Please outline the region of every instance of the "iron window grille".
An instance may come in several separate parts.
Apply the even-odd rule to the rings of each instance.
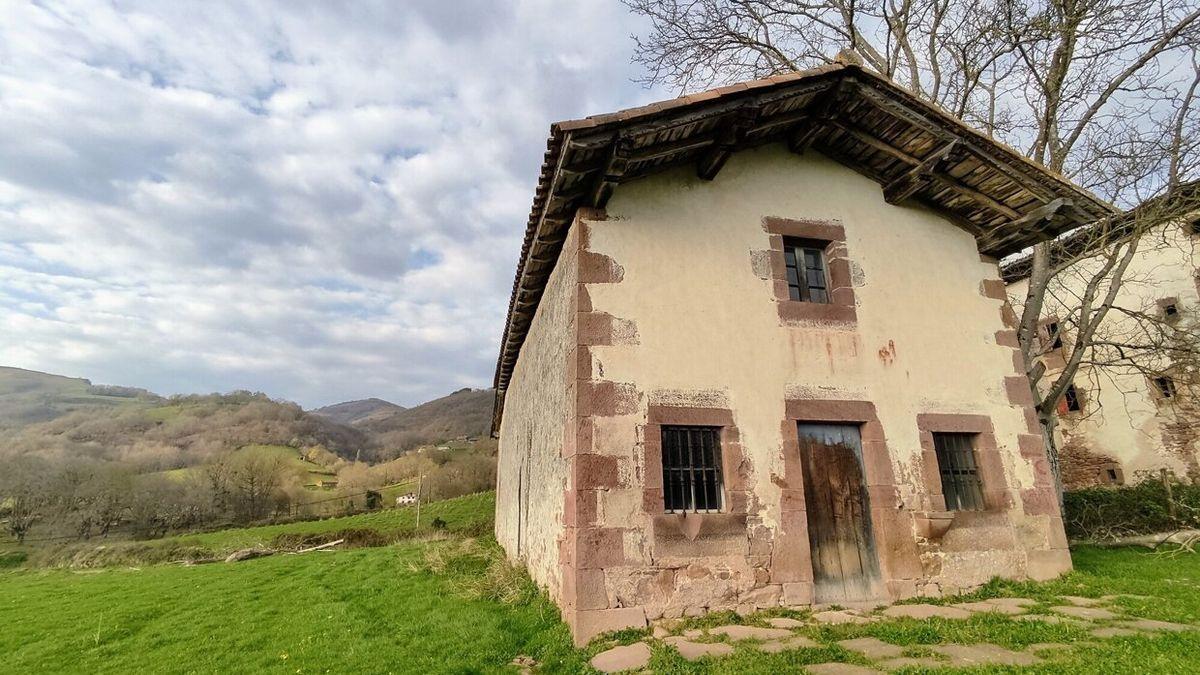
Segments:
[[[661,430],[662,438],[662,457],[664,492],[664,507],[667,512],[716,512],[722,510],[723,492],[721,464],[720,427],[688,426],[663,426]]]
[[[1060,349],[1064,346],[1058,322],[1048,322],[1045,327],[1047,339],[1050,343],[1052,349]]]
[[[784,255],[790,299],[795,301],[821,303],[829,303],[828,280],[825,257],[825,244],[808,240],[784,239]]]
[[[974,451],[974,434],[964,433],[934,433],[933,437],[945,503],[948,510],[981,510],[985,509],[982,486]]]

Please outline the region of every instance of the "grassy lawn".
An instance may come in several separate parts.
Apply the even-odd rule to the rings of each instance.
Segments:
[[[588,659],[611,645],[649,639],[647,630],[630,630],[599,639],[585,650],[575,650],[556,610],[523,575],[505,566],[486,534],[477,540],[451,535],[445,540],[416,539],[376,548],[277,556],[234,564],[169,565],[83,570],[0,569],[0,672],[517,672],[509,663],[520,654],[536,659],[538,672],[589,672]],[[863,658],[836,645],[840,639],[869,636],[903,647],[907,656],[927,656],[935,644],[988,642],[1014,651],[1047,642],[1068,644],[1066,651],[1042,653],[1043,662],[1027,668],[981,666],[969,672],[1120,673],[1193,673],[1200,662],[1200,632],[1142,634],[1106,639],[1092,637],[1089,626],[1020,621],[996,614],[978,614],[964,620],[890,619],[862,625],[806,625],[795,631],[818,642],[819,646],[769,654],[741,642],[728,657],[689,662],[661,641],[651,640],[653,673],[799,673],[804,665],[834,661],[867,664]],[[1127,593],[1107,605],[1130,616],[1200,625],[1200,555],[1158,556],[1141,550],[1084,548],[1074,551],[1076,570],[1062,579],[1043,584],[995,581],[969,596],[933,602],[945,603],[1004,596],[1029,598],[1039,603],[1031,612],[1040,615],[1066,595],[1094,597]],[[219,550],[267,542],[285,531],[333,532],[354,527],[412,528],[412,508],[323,521],[218,532],[179,538]],[[421,519],[440,517],[458,532],[481,532],[489,527],[493,496],[483,494],[427,505]],[[807,619],[809,612],[778,609],[747,617],[723,614],[682,621],[673,632],[737,622],[761,625],[771,616]]]

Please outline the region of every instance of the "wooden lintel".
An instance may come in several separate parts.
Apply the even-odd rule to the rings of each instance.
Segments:
[[[885,201],[891,204],[897,204],[907,199],[929,182],[933,174],[941,172],[948,161],[960,145],[957,140],[952,140],[932,153],[912,169],[886,184],[883,189]]]

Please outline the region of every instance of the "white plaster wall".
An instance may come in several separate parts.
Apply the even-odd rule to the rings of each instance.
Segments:
[[[995,332],[1002,329],[999,301],[981,296],[980,281],[999,278],[996,265],[981,262],[973,236],[925,208],[887,205],[878,184],[815,152],[799,157],[778,145],[735,153],[713,182],[700,181],[689,167],[657,175],[620,187],[607,206],[608,220],[593,224],[589,248],[612,257],[625,269],[622,283],[589,287],[594,308],[636,323],[639,346],[593,347],[594,369],[611,381],[633,383],[653,402],[657,391],[724,391],[754,470],[751,486],[765,506],[764,522],[774,527],[778,514],[778,488],[769,480],[772,473],[782,475],[781,434],[785,397],[867,400],[874,402],[892,453],[895,471],[906,501],[920,492],[920,450],[916,418],[919,413],[973,413],[991,416],[1011,488],[1032,487],[1032,471],[1018,455],[1016,436],[1027,429],[1021,408],[1010,406],[1002,382],[1013,373],[1012,350],[996,345]],[[854,330],[781,326],[770,284],[753,273],[750,252],[769,248],[763,216],[803,219],[837,219],[844,225],[855,284],[858,318]]]
[[[564,492],[568,478],[568,465],[562,454],[565,427],[570,410],[567,387],[567,354],[572,347],[577,275],[577,265],[572,246],[565,246],[563,254],[551,275],[510,380],[500,429],[495,529],[497,539],[511,560],[523,560],[535,582],[548,589],[554,598],[559,598],[562,584],[558,545],[563,529]]]
[[[1081,368],[1074,379],[1078,389],[1088,397],[1083,415],[1062,416],[1058,427],[1059,443],[1073,442],[1082,444],[1094,453],[1111,457],[1121,462],[1127,481],[1134,481],[1138,475],[1166,468],[1184,476],[1187,468],[1180,455],[1164,451],[1161,423],[1189,413],[1175,405],[1161,405],[1155,402],[1145,375],[1134,370],[1111,367],[1101,369]],[[1119,307],[1140,311],[1154,311],[1158,299],[1178,297],[1183,316],[1180,324],[1197,331],[1200,302],[1195,274],[1200,267],[1200,249],[1197,238],[1188,234],[1179,224],[1172,223],[1151,231],[1139,244],[1139,251],[1124,275],[1125,279],[1114,304]],[[1097,263],[1084,262],[1058,277],[1069,296],[1083,293],[1088,270]],[[1110,312],[1102,330],[1121,332],[1135,321],[1118,312]],[[1008,292],[1014,303],[1023,301],[1028,289],[1027,280],[1008,285]],[[1070,311],[1049,298],[1043,316],[1066,316]],[[1068,331],[1063,337],[1070,349],[1073,337]],[[1045,381],[1050,382],[1058,370],[1052,368]],[[1200,448],[1193,444],[1192,455],[1200,454]]]

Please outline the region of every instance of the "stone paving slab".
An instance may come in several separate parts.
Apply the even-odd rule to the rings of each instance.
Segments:
[[[804,626],[804,622],[799,620],[785,617],[779,617],[775,618],[770,618],[765,621],[774,627],[786,629],[797,628]]]
[[[788,650],[808,648],[818,648],[822,646],[813,640],[803,636],[795,636],[787,639],[765,642],[757,647],[762,651],[768,653],[776,653]]]
[[[1054,615],[1031,614],[1027,615],[1014,616],[1013,619],[1020,621],[1037,621],[1057,625],[1070,625],[1078,627],[1087,627],[1093,625],[1085,620]]]
[[[930,657],[901,657],[881,661],[877,664],[888,670],[896,670],[913,667],[929,669],[934,669],[942,667],[947,664],[934,658]]]
[[[652,630],[652,637],[656,639],[661,639],[670,635],[670,633],[667,629],[662,626],[654,626]]]
[[[1183,631],[1196,630],[1196,627],[1188,625],[1148,619],[1139,619],[1135,620],[1118,622],[1118,625],[1129,629],[1151,631],[1161,631],[1178,632]]]
[[[768,628],[740,625],[727,625],[709,629],[709,634],[723,635],[735,640],[757,639],[762,640],[780,639],[791,636],[792,632],[783,628]]]
[[[950,619],[965,619],[971,617],[971,612],[956,607],[925,604],[912,604],[910,605],[895,605],[883,610],[882,615],[893,618],[904,617],[919,619],[927,619],[935,617]]]
[[[864,624],[872,622],[874,619],[870,617],[866,617],[844,610],[828,610],[816,613],[811,617],[819,623],[828,624]]]
[[[648,664],[651,657],[651,651],[648,645],[643,642],[639,642],[631,645],[615,647],[600,653],[593,657],[590,663],[595,669],[605,673],[610,673],[644,668]]]
[[[696,629],[694,628],[683,631],[682,636],[686,638],[694,638],[699,637],[703,635],[703,631],[700,629]]]
[[[1035,643],[1026,647],[1026,651],[1033,653],[1047,651],[1062,651],[1071,649],[1071,645],[1060,643]]]
[[[962,645],[956,644],[932,646],[933,650],[949,658],[949,665],[955,667],[963,667],[979,665],[1000,665],[1023,666],[1032,665],[1040,662],[1040,658],[1028,653],[1011,651],[996,645],[988,643],[980,643],[971,645]]]
[[[1072,605],[1082,607],[1092,607],[1103,603],[1102,599],[1077,596],[1061,596],[1061,599]]]
[[[1090,634],[1095,637],[1105,639],[1116,637],[1121,637],[1138,635],[1143,634],[1138,631],[1126,628],[1114,627],[1104,627],[1091,630]]]
[[[1022,607],[1030,607],[1038,604],[1036,600],[1019,597],[1004,597],[1000,598],[993,598],[982,601],[984,602],[996,605]]]
[[[1117,619],[1118,615],[1108,610],[1102,608],[1078,606],[1071,605],[1069,606],[1055,606],[1050,608],[1053,612],[1076,618],[1088,620],[1099,620],[1103,621]]]
[[[691,642],[681,637],[669,637],[664,639],[664,642],[672,646],[688,661],[695,661],[706,656],[724,656],[733,652],[733,646],[723,643],[699,643]]]
[[[805,666],[805,671],[817,675],[875,675],[881,671],[861,666],[851,664],[836,662]]]
[[[1009,615],[1017,615],[1026,613],[1026,609],[1020,606],[1011,604],[999,604],[988,601],[980,601],[976,602],[971,602],[957,603],[951,606],[965,611],[982,613],[987,612],[999,613]]]
[[[872,637],[862,637],[864,638],[849,639],[840,641],[836,644],[848,650],[856,652],[872,660],[895,658],[901,657],[903,653],[903,648],[882,641]]]

